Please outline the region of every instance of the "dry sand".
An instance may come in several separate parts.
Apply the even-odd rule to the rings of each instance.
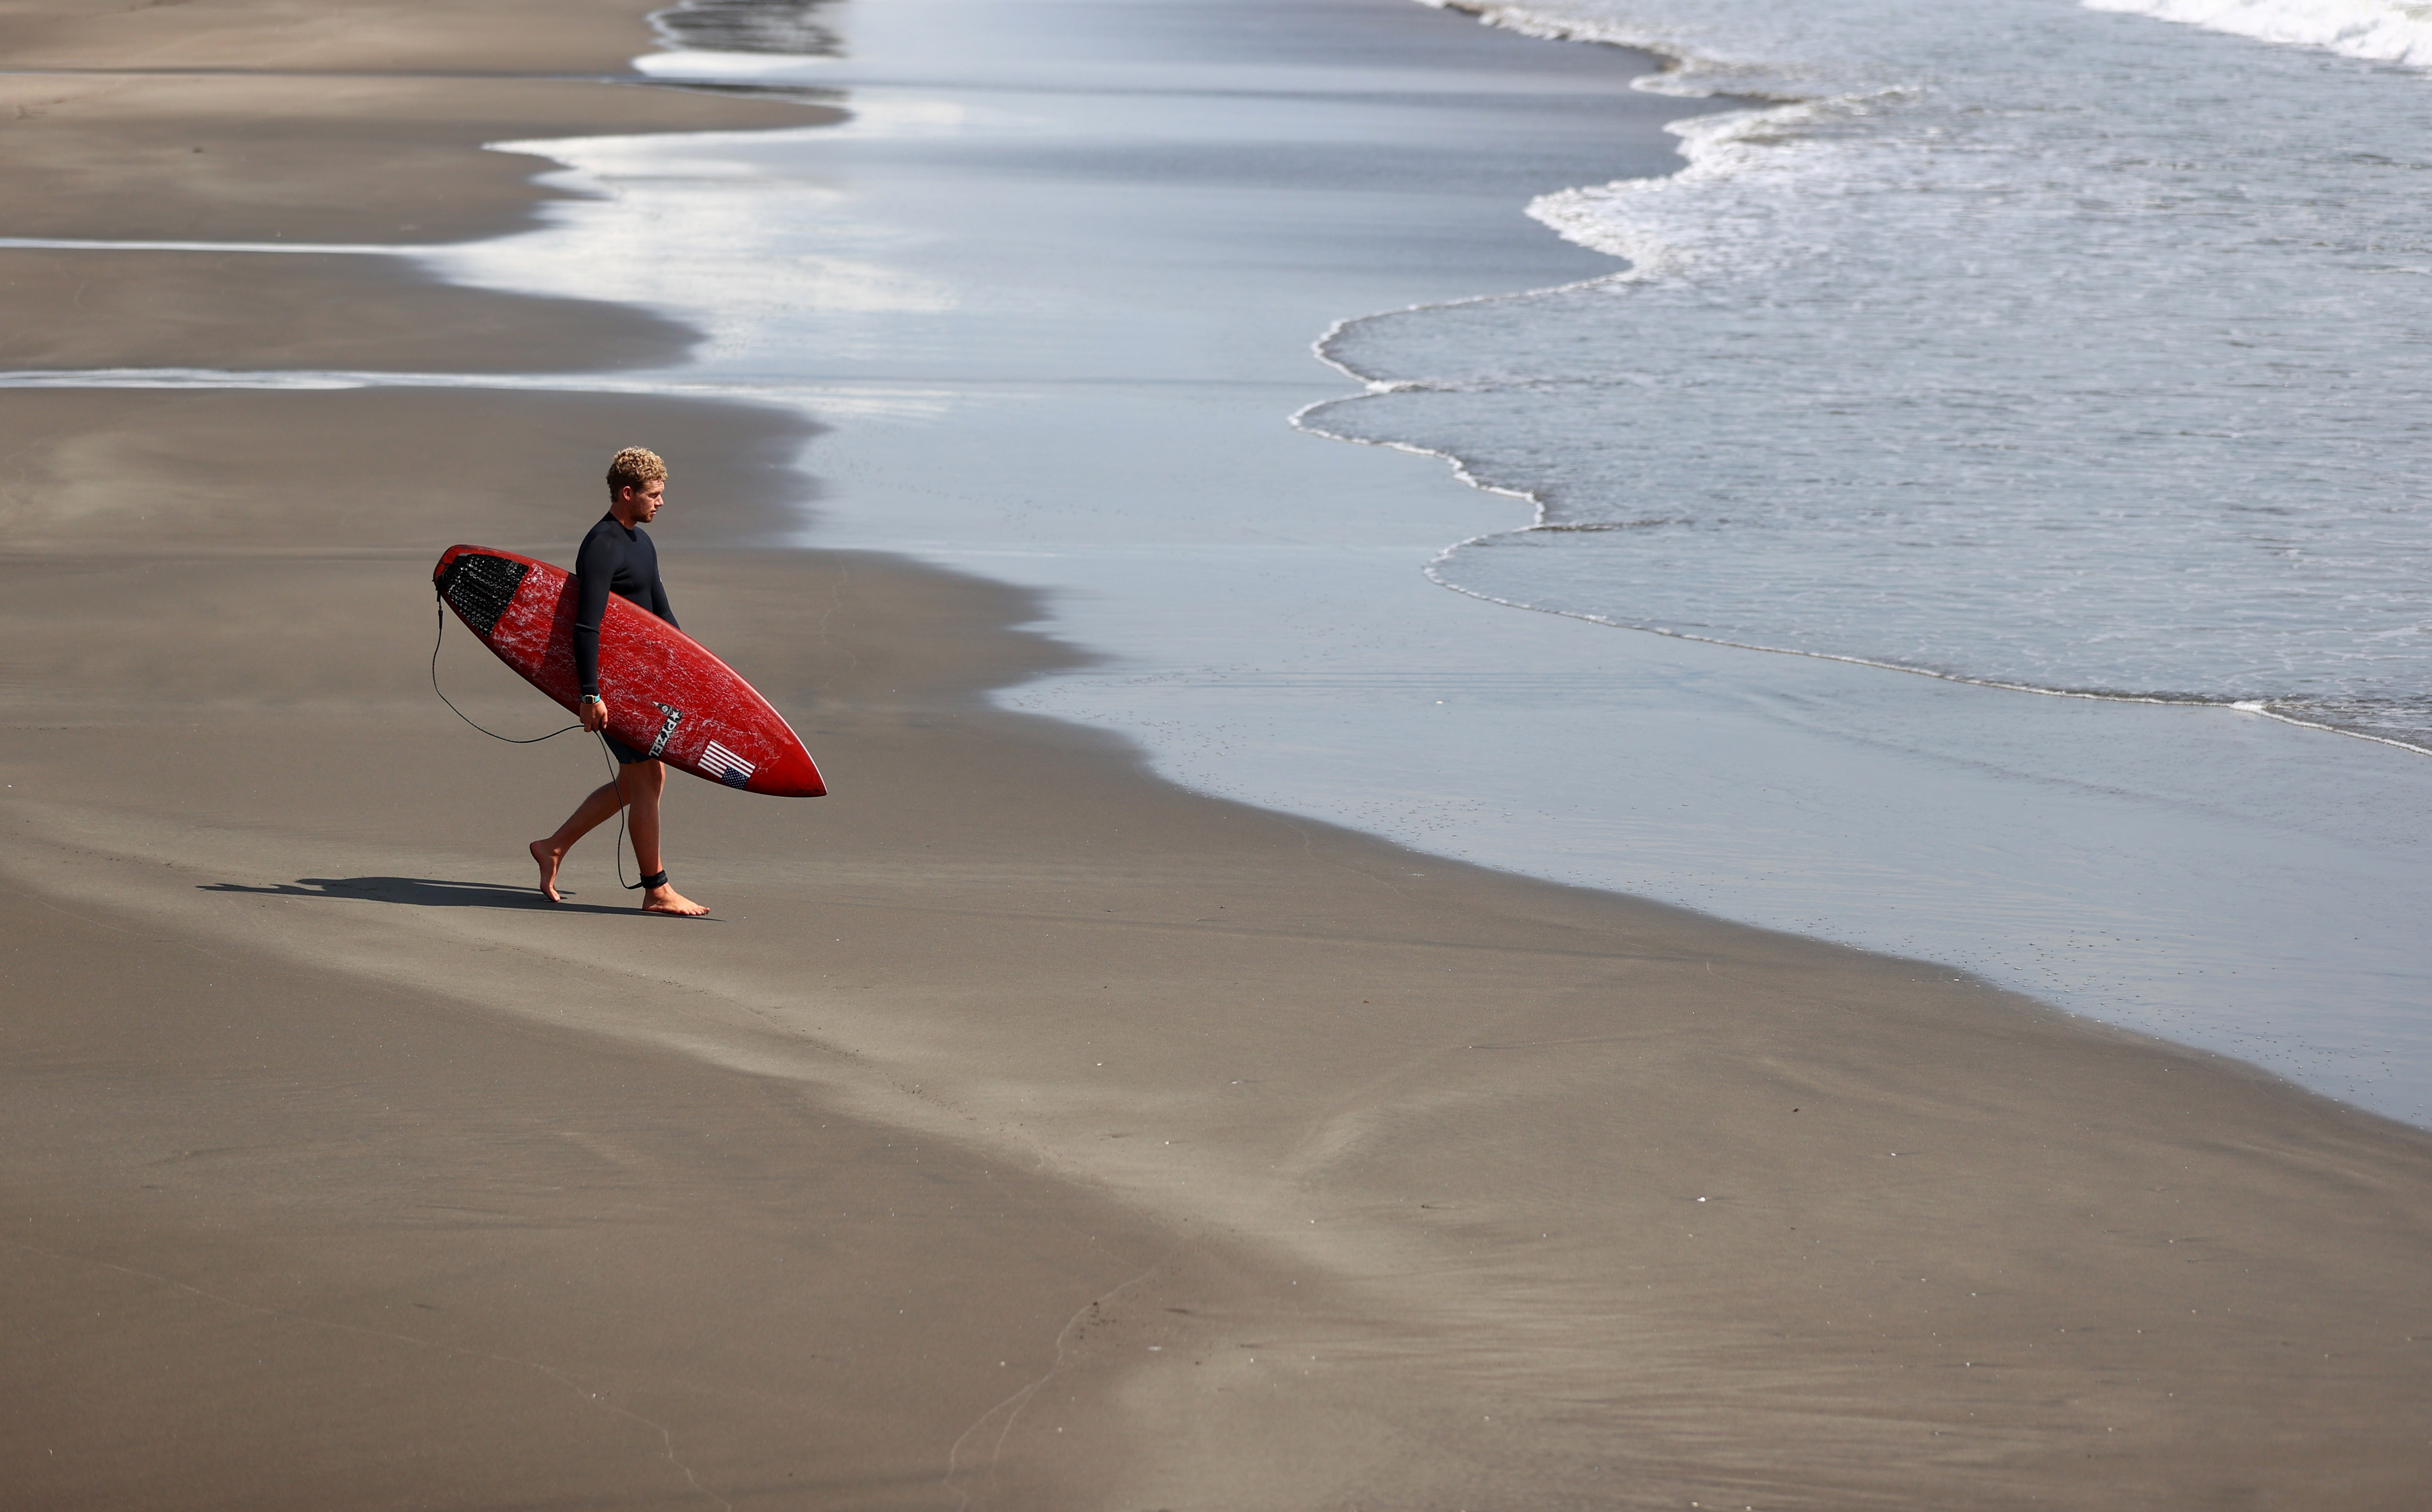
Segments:
[[[752,547],[806,494],[792,415],[654,399],[453,391],[194,394],[6,391],[6,888],[0,1463],[9,1507],[739,1506],[1142,1508],[1719,1506],[2418,1507],[2432,1478],[2432,1141],[2222,1063],[2069,1019],[1944,971],[1470,868],[1171,788],[1109,737],[990,710],[983,693],[1070,659],[1018,594],[881,557]],[[395,127],[427,226],[508,227],[533,203],[515,162],[469,150],[485,134],[802,118],[800,107],[602,85],[482,78],[489,115],[456,117],[460,70],[602,71],[647,42],[634,5],[454,7],[240,5],[0,8],[17,66],[263,69],[271,77],[9,79],[62,101],[0,165],[43,236],[397,237],[370,157]],[[836,795],[783,805],[679,779],[669,795],[670,865],[717,917],[695,925],[635,917],[600,836],[575,852],[569,906],[541,906],[521,853],[599,775],[596,750],[498,746],[460,726],[429,694],[430,561],[461,539],[564,556],[597,510],[600,459],[640,440],[674,462],[673,501],[656,529],[679,614],[796,717]],[[298,258],[275,287],[225,261],[3,251],[0,277],[99,291],[82,317],[12,294],[8,361],[42,365],[201,361],[549,370],[650,360],[683,336],[644,315],[431,290],[376,261]],[[278,69],[381,71],[385,118],[186,181],[126,144],[182,120],[242,135],[325,88]],[[549,729],[549,710],[458,632],[440,665],[460,704],[515,734]]]

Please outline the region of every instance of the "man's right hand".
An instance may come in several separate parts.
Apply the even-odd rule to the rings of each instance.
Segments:
[[[586,696],[578,701],[577,712],[583,727],[588,731],[597,732],[604,729],[608,722],[609,712],[604,700],[599,697]]]

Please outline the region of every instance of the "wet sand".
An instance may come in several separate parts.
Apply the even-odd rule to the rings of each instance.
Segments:
[[[759,546],[806,496],[799,417],[746,407],[492,390],[321,393],[0,392],[8,418],[5,799],[5,1243],[14,1300],[0,1384],[11,1505],[1457,1506],[2414,1506],[2426,1481],[2432,1140],[2230,1065],[2068,1018],[1940,970],[1455,865],[1167,786],[1110,737],[991,709],[985,692],[1072,661],[1023,595],[881,556]],[[835,796],[781,805],[676,779],[670,864],[712,921],[635,918],[601,835],[574,853],[568,907],[541,905],[521,852],[600,775],[596,750],[487,742],[431,697],[429,562],[460,539],[563,557],[597,508],[600,459],[636,440],[669,456],[673,502],[656,529],[677,613],[795,717]],[[245,360],[543,372],[650,361],[683,337],[645,315],[438,291],[370,260],[305,259],[276,286],[156,254],[8,252],[12,277],[105,283],[109,314],[8,328],[26,366]],[[159,182],[64,123],[44,127],[92,209],[25,235],[261,237],[278,206],[316,205],[312,239],[396,239],[348,147],[270,159],[143,222]],[[226,24],[343,8],[163,8],[42,41],[45,66],[296,66],[290,33]],[[399,67],[606,71],[648,43],[634,6],[579,8],[584,29],[446,45],[419,30]],[[430,146],[431,196],[512,226],[533,201],[473,126]],[[450,696],[493,729],[538,734],[551,712],[458,631],[439,662]],[[604,129],[630,129],[635,98],[759,116],[804,107],[589,84],[485,79],[500,99],[591,91]],[[320,37],[312,66],[375,68],[398,37],[367,25],[356,53]],[[180,109],[145,79],[114,90],[118,120]]]

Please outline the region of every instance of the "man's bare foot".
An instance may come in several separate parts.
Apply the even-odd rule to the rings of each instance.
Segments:
[[[708,907],[693,901],[674,890],[671,884],[663,884],[646,891],[642,904],[643,911],[681,916],[699,916],[707,915],[710,911]]]
[[[531,843],[528,848],[539,870],[539,889],[549,900],[554,902],[563,900],[554,883],[565,852],[552,848],[549,841],[538,840]]]

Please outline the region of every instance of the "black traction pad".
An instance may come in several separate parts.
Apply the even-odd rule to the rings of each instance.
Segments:
[[[513,598],[529,569],[525,564],[487,554],[468,552],[456,557],[442,575],[438,590],[476,634],[486,639]]]

